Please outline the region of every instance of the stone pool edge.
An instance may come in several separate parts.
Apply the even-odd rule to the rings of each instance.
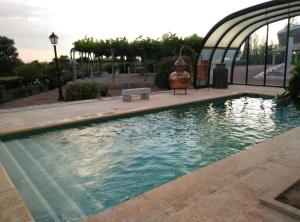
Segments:
[[[30,212],[22,198],[3,167],[0,161],[0,182],[1,180],[0,187],[0,221],[12,221],[29,222],[33,222],[35,221],[32,216]]]

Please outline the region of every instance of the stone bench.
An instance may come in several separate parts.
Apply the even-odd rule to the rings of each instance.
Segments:
[[[141,99],[149,99],[150,94],[151,92],[151,88],[137,88],[133,89],[123,89],[122,92],[122,98],[124,102],[130,102],[132,99],[132,95],[141,95]]]

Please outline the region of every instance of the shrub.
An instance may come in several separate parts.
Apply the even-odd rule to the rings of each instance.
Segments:
[[[112,73],[112,63],[104,63],[102,66],[102,71],[105,72]]]
[[[178,57],[171,56],[173,57],[166,57],[161,60],[157,65],[157,71],[155,77],[155,84],[161,89],[170,89],[169,81],[169,77],[172,72],[174,72],[174,64],[177,58]]]
[[[108,92],[108,87],[105,85],[101,85],[99,90],[100,94],[100,96],[104,97],[107,96]]]
[[[0,77],[0,85],[3,85],[5,89],[12,89],[19,88],[22,84],[22,78],[17,76],[12,76],[8,77]]]
[[[16,72],[17,76],[18,76],[22,77],[24,81],[33,82],[37,79],[41,78],[42,76],[41,72],[41,68],[39,64],[34,62],[33,63],[27,64],[25,64],[21,66],[16,68]]]
[[[153,73],[154,73],[155,69],[154,71],[154,64],[158,63],[157,62],[149,60],[150,61],[145,61],[143,64],[144,67],[146,72]]]
[[[287,105],[293,102],[300,111],[300,54],[296,54],[293,59],[292,65],[293,64],[291,71],[290,70],[291,77],[289,81],[289,85],[286,91],[282,94],[277,96],[276,100],[277,104]]]
[[[96,83],[90,82],[83,82],[81,83],[74,83],[67,85],[66,89],[65,98],[66,101],[72,101],[90,99],[96,99],[99,94],[99,87]]]

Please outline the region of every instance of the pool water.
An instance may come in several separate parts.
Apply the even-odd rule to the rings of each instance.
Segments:
[[[153,113],[64,129],[55,130],[19,137],[3,139],[0,143],[0,160],[31,211],[36,221],[76,221],[134,197],[167,182],[245,149],[250,146],[300,125],[300,112],[295,110],[294,106],[284,107],[277,107],[272,99],[247,96],[236,98],[217,100],[212,102],[200,103]]]

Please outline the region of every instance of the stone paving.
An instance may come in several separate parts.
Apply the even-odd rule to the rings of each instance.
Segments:
[[[31,215],[31,214],[24,203],[18,192],[10,180],[1,164],[0,165],[0,221],[3,222],[32,222],[34,221]]]
[[[259,199],[263,197],[271,198],[288,188],[300,178],[300,127],[298,127],[239,153],[222,160],[163,185],[126,202],[120,204],[103,212],[85,219],[84,222],[103,221],[145,222],[208,221],[228,221],[232,222],[237,221],[300,221],[292,217],[287,216],[262,204]],[[32,107],[25,110],[5,110],[0,112],[0,135],[7,135],[34,129],[39,129],[77,122],[127,114],[172,106],[215,98],[247,93],[274,95],[283,91],[281,89],[275,88],[243,86],[232,86],[224,90],[211,89],[189,90],[188,95],[174,95],[170,92],[151,95],[150,100],[146,101],[137,98],[129,103],[121,102],[121,98],[104,101],[93,100],[65,105],[59,105]],[[9,195],[9,190],[0,193],[0,221],[31,221],[31,217],[15,220],[15,214],[10,212],[10,208],[1,206],[7,206],[10,201],[6,198],[1,200],[1,194]],[[10,215],[7,220],[1,220],[1,215]],[[7,185],[0,179],[0,188]]]

